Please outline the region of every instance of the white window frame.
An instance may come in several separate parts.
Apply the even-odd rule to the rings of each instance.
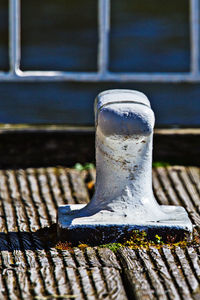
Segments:
[[[139,73],[134,72],[130,73],[118,73],[110,72],[108,68],[109,62],[109,45],[110,23],[110,0],[98,0],[98,28],[99,32],[98,51],[98,72],[77,72],[53,71],[23,71],[20,69],[21,49],[21,21],[20,10],[21,0],[9,0],[9,52],[10,72],[0,72],[0,82],[8,81],[15,82],[20,82],[63,81],[88,82],[169,82],[200,82],[199,58],[200,54],[200,48],[199,9],[199,0],[190,0],[190,68],[190,72],[179,72],[167,73],[163,72]]]

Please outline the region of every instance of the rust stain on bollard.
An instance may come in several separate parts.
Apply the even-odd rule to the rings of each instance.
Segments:
[[[176,241],[191,237],[192,231],[192,224],[184,208],[179,206],[158,205],[152,190],[152,145],[154,122],[154,114],[150,106],[150,102],[144,94],[137,91],[127,90],[108,90],[98,95],[95,102],[96,142],[96,165],[97,171],[95,189],[95,193],[90,203],[86,204],[65,205],[58,208],[57,225],[58,236],[60,240],[83,241],[89,243],[104,243],[121,241],[130,237],[134,230],[146,231],[148,238],[152,239],[158,234],[165,241],[169,235],[175,238]]]

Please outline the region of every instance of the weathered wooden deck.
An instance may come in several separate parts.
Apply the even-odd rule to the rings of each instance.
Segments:
[[[72,252],[49,247],[49,243],[53,238],[56,219],[56,210],[59,205],[67,203],[83,203],[88,202],[92,192],[87,187],[87,183],[94,178],[94,171],[78,171],[61,167],[56,168],[46,168],[10,170],[0,170],[0,224],[1,228],[0,237],[0,263],[1,267],[0,276],[0,299],[121,299],[200,299],[200,246],[195,247],[189,246],[184,249],[177,247],[174,252],[165,246],[159,250],[152,247],[150,251],[144,250],[132,250],[128,248],[121,248],[115,253],[108,249],[95,247],[82,250],[77,248]],[[153,181],[154,191],[159,203],[181,205],[186,208],[194,224],[200,227],[200,169],[196,167],[189,167],[175,166],[173,167],[160,167],[153,170]],[[51,230],[46,229],[38,230],[50,226]]]

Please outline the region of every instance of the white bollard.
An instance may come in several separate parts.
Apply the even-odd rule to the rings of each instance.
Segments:
[[[165,240],[168,235],[178,240],[183,239],[185,234],[190,237],[192,232],[192,224],[184,208],[176,206],[166,206],[158,204],[153,194],[152,187],[152,145],[154,122],[154,114],[151,109],[149,101],[145,95],[137,91],[129,90],[109,90],[99,94],[95,102],[96,142],[96,176],[95,193],[90,203],[86,205],[67,205],[59,207],[58,212],[58,234],[60,239],[66,239],[74,241],[82,241],[92,243],[103,243],[120,241],[131,236],[132,230],[145,230],[151,239],[157,234]]]

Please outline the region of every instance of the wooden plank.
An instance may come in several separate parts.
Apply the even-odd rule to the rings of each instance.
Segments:
[[[44,168],[38,168],[35,175],[36,175],[38,185],[38,189],[40,193],[40,198],[43,200],[46,207],[46,210],[48,218],[49,219],[51,224],[55,223],[56,221],[56,204],[53,197],[52,192],[49,186],[48,179]]]
[[[89,267],[102,267],[102,263],[100,261],[97,256],[97,254],[94,248],[90,247],[89,247],[85,249],[85,255],[87,258],[87,260]]]
[[[96,299],[95,294],[95,290],[94,290],[90,276],[90,272],[92,271],[85,269],[87,268],[79,267],[77,269],[77,273],[79,277],[80,282],[82,290],[83,293],[86,299],[88,298],[92,300]]]
[[[115,295],[119,293],[118,299],[126,299],[125,292],[121,280],[120,273],[114,268],[109,267],[111,266],[116,266],[116,264],[119,269],[119,264],[114,254],[108,249],[101,249],[107,251],[103,251],[99,254],[97,254],[94,248],[86,248],[84,252],[76,247],[73,254],[70,254],[69,251],[61,251],[66,253],[68,258],[69,257],[73,256],[74,267],[78,268],[79,272],[79,276],[82,283],[86,281],[87,290],[83,293],[91,295],[91,286],[93,286],[93,293],[97,299],[115,299]],[[105,252],[109,258],[109,260],[107,263],[105,255],[102,263],[101,257]],[[85,279],[85,274],[87,268],[87,273],[89,277]],[[113,282],[113,276],[117,278]],[[107,284],[108,281],[112,281],[112,283]],[[104,265],[110,265],[108,267],[104,267]],[[113,269],[110,272],[109,269]]]
[[[46,168],[45,171],[48,180],[48,184],[50,188],[51,194],[54,200],[56,207],[57,210],[58,206],[63,205],[65,204],[64,200],[62,196],[61,189],[59,185],[59,182],[57,176],[57,169],[55,168]]]
[[[35,206],[34,204],[29,186],[28,187],[27,175],[25,170],[17,170],[16,173],[16,178],[18,181],[19,190],[22,203],[26,210],[26,214],[28,219],[28,223],[30,228],[30,231],[34,231],[33,232],[39,229],[40,228],[40,224],[38,218],[38,212],[36,204]]]
[[[159,167],[157,168],[156,169],[157,173],[159,177],[160,181],[162,185],[163,190],[169,202],[169,204],[174,205],[180,205],[180,201],[177,198],[176,194],[167,175],[166,171],[164,167]]]
[[[4,250],[2,251],[1,252],[1,275],[5,285],[5,289],[9,298],[12,299],[12,295],[13,295],[13,299],[19,299],[20,295],[21,297],[21,292],[19,286],[18,279],[15,272],[14,268],[12,266],[16,265],[15,264],[14,258],[11,252],[9,252]],[[14,296],[13,294],[14,292]]]
[[[8,193],[9,191],[9,196],[12,202],[13,214],[13,218],[15,219],[17,230],[22,237],[23,238],[21,238],[23,245],[26,241],[21,234],[22,232],[26,232],[26,233],[30,232],[29,224],[25,209],[24,208],[24,204],[21,200],[20,194],[17,183],[14,171],[10,170],[5,172],[8,179],[7,183],[9,188]],[[31,243],[30,239],[30,235],[26,235],[27,238],[27,243]],[[26,247],[25,244],[24,247]]]
[[[194,167],[190,167],[188,168],[189,170],[190,177],[196,188],[199,195],[200,195],[200,168]]]
[[[55,279],[54,270],[54,266],[50,264],[49,257],[46,252],[45,250],[37,250],[37,256],[39,261],[40,267],[40,271],[43,279],[43,283],[45,288],[45,294],[50,295],[58,294],[57,285],[57,283]]]
[[[14,270],[12,269],[5,269],[3,273],[3,275],[6,281],[8,289],[8,297],[13,300],[22,299],[22,296],[21,291],[19,287],[19,283],[16,277],[16,274]]]
[[[151,286],[146,275],[146,273],[144,267],[142,266],[140,261],[136,255],[135,251],[128,248],[120,248],[117,253],[118,254],[118,258],[121,264],[123,273],[124,281],[126,281],[127,285],[127,292],[129,295],[130,299],[146,299],[144,300],[156,299],[155,292],[154,288]]]
[[[40,269],[37,268],[39,267],[34,266],[27,269],[28,274],[29,272],[29,276],[31,283],[31,288],[33,293],[35,297],[37,296],[41,296],[45,295],[45,288],[43,282],[42,276],[40,274]]]
[[[195,187],[195,186],[190,179],[190,177],[188,175],[186,168],[182,168],[178,175],[182,184],[183,185],[186,192],[190,198],[195,208],[195,210],[199,215],[200,213],[200,193],[199,195]]]
[[[71,295],[74,295],[75,299],[81,299],[79,300],[85,299],[84,295],[82,291],[82,286],[81,288],[80,283],[79,278],[78,278],[76,269],[72,268],[66,268],[66,272],[68,280],[71,286],[71,291],[72,289]]]
[[[126,293],[120,276],[119,270],[109,267],[103,267],[102,270],[102,274],[103,272],[105,282],[107,287],[109,298],[110,299],[117,299],[115,300],[127,299]]]
[[[4,269],[5,267],[3,263],[1,251],[0,253],[0,299],[8,299],[8,287],[7,287],[5,279],[3,275]]]
[[[49,287],[51,292],[52,293],[57,295],[58,293],[62,295],[63,294],[68,294],[69,290],[67,287],[67,282],[65,281],[65,277],[64,266],[62,262],[62,260],[58,265],[57,261],[59,260],[59,255],[57,258],[56,264],[55,262],[48,259],[48,264],[47,264],[45,273],[43,273],[44,268],[43,265],[43,260],[45,259],[39,260],[41,269],[38,267],[37,260],[35,260],[34,273],[33,271],[34,274],[38,273],[38,269],[40,271],[37,277],[37,281],[40,273],[42,280],[41,282],[45,285],[43,286],[41,285],[39,289],[37,283],[36,287],[37,285],[37,293],[39,293],[39,295],[43,295],[47,293],[47,290],[49,295]],[[47,280],[49,279],[45,277],[48,269],[51,270],[52,268],[52,263],[50,262],[54,262],[53,263],[54,268],[53,277],[51,272],[48,273],[51,274],[51,281],[53,284],[53,286],[57,286],[56,290],[54,289],[50,286],[46,284],[46,278]],[[31,254],[34,256],[34,253]],[[36,277],[33,277],[34,280]]]
[[[58,293],[58,295],[70,295],[72,291],[71,288],[71,287],[66,275],[66,269],[62,256],[60,256],[58,250],[54,248],[50,248],[48,252],[46,252],[46,255],[48,255],[50,259],[49,262],[49,268],[53,268],[53,272],[57,287]]]
[[[85,185],[84,181],[81,175],[81,172],[74,169],[68,169],[68,174],[71,184],[71,188],[73,192],[73,196],[75,199],[76,203],[82,204],[83,203],[88,203],[89,201],[89,197],[88,192]]]
[[[187,300],[192,299],[191,295],[184,277],[181,271],[181,269],[180,264],[177,264],[174,257],[171,252],[171,250],[167,247],[164,246],[162,249],[162,252],[166,261],[172,280],[176,285],[180,295],[182,299]]]
[[[193,269],[196,275],[196,277],[198,280],[199,282],[200,278],[200,263],[199,256],[196,252],[193,247],[187,247],[186,249],[187,257],[188,260],[190,264],[191,263]]]
[[[58,291],[57,295],[60,295],[60,299],[62,295],[71,295],[71,287],[69,282],[66,276],[66,271],[64,266],[61,262],[61,264],[56,264],[53,270],[54,275],[56,280],[57,289]]]
[[[92,267],[91,269],[90,267],[90,272],[94,287],[97,299],[109,299],[109,292],[106,286],[106,280],[104,276],[102,274],[102,269],[101,269],[97,267]]]
[[[165,287],[166,295],[171,299],[181,299],[181,297],[178,293],[170,274],[163,259],[163,258],[160,253],[159,250],[154,247],[151,247],[150,250],[150,255],[152,256],[154,263],[154,267],[157,272],[158,272],[160,279],[161,283],[162,281]]]
[[[200,218],[196,211],[194,206],[183,185],[182,181],[179,179],[178,174],[182,169],[179,167],[174,168],[170,167],[168,167],[166,168],[169,178],[171,179],[171,183],[174,189],[177,194],[177,198],[180,199],[181,203],[186,209],[189,215],[193,222],[194,223],[200,225]]]
[[[75,282],[71,283],[71,278],[68,278],[65,265],[66,259],[65,255],[65,259],[61,259],[58,255],[58,251],[56,249],[52,249],[48,253],[44,252],[41,259],[40,257],[40,264],[42,265],[42,269],[45,287],[45,290],[51,295],[59,295],[61,296],[65,294],[73,296],[75,291],[73,291],[72,286]],[[47,205],[47,209],[49,213],[51,208],[54,211],[58,204],[62,204],[56,202],[61,202],[60,195],[57,194],[56,197],[53,191],[53,187],[52,183],[58,187],[58,183],[55,177],[50,178],[49,174],[45,174],[45,170],[41,169],[39,171],[39,182],[40,193],[44,199]],[[91,285],[87,284],[87,279],[90,280],[85,276],[84,269],[81,274],[77,273],[76,271],[76,276],[80,277],[83,272],[84,274],[82,280],[86,285],[88,294],[94,293]],[[79,286],[80,294],[84,295],[84,291],[79,277],[77,283]],[[79,252],[81,264],[85,265],[86,263],[81,260],[83,260],[82,253],[78,248],[75,252]],[[74,266],[74,262],[78,261],[77,257],[76,260],[70,260]],[[47,204],[46,197],[48,197],[48,202]],[[51,171],[48,168],[47,173]],[[47,216],[48,217],[50,216],[50,212]],[[77,267],[77,264],[75,264],[75,267]],[[40,255],[41,257],[41,250]]]
[[[189,263],[186,258],[185,255],[184,251],[180,247],[176,247],[175,250],[176,255],[178,259],[178,261],[181,267],[187,283],[189,288],[193,294],[194,293],[198,290],[199,285],[197,280],[193,273]],[[199,295],[200,297],[200,294]]]
[[[76,262],[76,266],[79,267],[88,267],[88,264],[84,255],[83,251],[78,248],[75,248],[73,253],[74,261]]]
[[[152,177],[153,181],[153,188],[154,194],[158,203],[161,205],[169,205],[169,201],[165,194],[163,190],[163,187],[159,177],[157,173],[157,168],[153,168],[152,172],[153,178]]]
[[[5,299],[7,300],[8,298],[8,293],[9,293],[6,285],[5,280],[2,269],[0,272],[0,299]]]
[[[116,256],[110,249],[106,248],[102,248],[98,247],[96,252],[98,257],[100,261],[102,266],[108,267],[112,267],[116,269],[121,269],[121,267],[118,261]]]
[[[38,181],[36,177],[35,170],[31,168],[30,168],[26,170],[27,177],[27,181],[30,191],[31,197],[33,201],[33,204],[35,208],[37,211],[38,218],[40,225],[40,227],[46,227],[51,224],[51,222],[48,217],[48,213],[47,208],[44,202],[44,200],[40,195],[40,193],[38,185]]]
[[[25,253],[23,251],[26,247],[25,243],[26,243],[20,234],[20,226],[26,231],[26,226],[24,217],[23,210],[17,202],[18,199],[15,199],[14,196],[19,196],[15,182],[12,181],[13,177],[10,171],[1,172],[1,182],[4,186],[4,191],[6,197],[3,202],[5,216],[7,221],[5,225],[7,227],[8,235],[9,247],[12,251],[12,258],[9,254],[9,256],[14,263],[14,267],[16,264],[18,267],[18,262],[24,264],[23,273],[17,268],[12,268],[13,272],[9,272],[8,278],[10,275],[12,279],[15,273],[16,278],[12,280],[16,281],[17,287],[19,290],[19,294],[22,298],[25,297],[31,297],[31,290],[30,286],[31,286],[29,278],[27,278],[26,266],[27,260]],[[4,258],[7,254],[8,257],[8,253],[6,250],[4,253]],[[6,284],[10,284],[13,286],[11,282],[10,281]],[[20,225],[18,218],[22,221]],[[8,280],[11,280],[9,277]]]
[[[167,299],[166,291],[165,288],[160,280],[155,268],[152,263],[147,251],[145,250],[138,250],[139,257],[141,258],[142,264],[148,274],[148,279],[151,283],[155,291],[155,294],[158,299]]]
[[[81,282],[82,282],[85,295],[92,297],[95,296],[95,299],[126,299],[126,295],[121,279],[119,271],[116,270],[121,268],[120,267],[116,257],[112,251],[108,249],[99,248],[98,251],[93,248],[88,248],[84,251],[79,249],[80,248],[75,248],[73,254],[74,260],[78,269]],[[99,280],[96,283],[94,280],[95,278]],[[86,270],[89,277],[86,276]],[[94,290],[92,292],[92,285]]]
[[[33,235],[28,233],[32,230],[30,219],[33,216],[29,216],[28,213],[30,210],[30,206],[35,213],[34,215],[35,219],[34,228],[39,226],[38,221],[35,210],[32,206],[32,203],[30,195],[26,193],[28,196],[27,200],[29,200],[29,206],[22,200],[24,195],[23,191],[26,185],[26,181],[24,179],[21,183],[24,174],[22,173],[19,177],[19,172],[9,171],[8,176],[10,185],[11,197],[16,200],[14,202],[16,206],[17,222],[21,240],[22,240],[24,257],[28,268],[25,268],[25,271],[26,277],[23,278],[30,284],[30,289],[35,296],[39,291],[40,295],[44,293],[43,279],[40,271],[40,267],[35,250],[38,246],[41,247],[41,243],[35,243],[35,240],[33,239]],[[29,271],[29,269],[34,269],[33,275]],[[24,281],[19,280],[21,284]],[[24,290],[23,285],[21,290]],[[22,189],[22,184],[24,186]],[[26,209],[29,208],[29,210]],[[21,257],[20,260],[21,263]]]
[[[7,287],[7,290],[8,296],[12,299],[12,296],[14,292],[15,294],[13,297],[15,299],[32,299],[32,293],[31,286],[28,275],[27,277],[27,273],[26,264],[23,258],[24,258],[21,252],[16,250],[12,253],[8,251],[3,251],[1,252],[2,258],[2,267],[1,274]]]
[[[73,258],[71,253],[69,252],[71,251],[65,250],[59,250],[58,253],[60,253],[61,257],[62,255],[64,265],[66,266],[64,267],[71,268],[76,268],[76,263]]]
[[[67,173],[65,169],[60,167],[59,169],[58,167],[58,174],[57,172],[58,179],[60,183],[60,187],[62,191],[64,200],[65,205],[66,204],[71,204],[69,203],[75,204],[75,201],[72,195],[72,192],[70,186],[69,179],[67,175]]]
[[[104,299],[102,295],[103,295],[109,299],[114,299],[118,293],[120,295],[116,297],[123,297],[115,299],[125,299],[125,291],[121,280],[120,273],[116,270],[121,268],[118,263],[116,257],[112,251],[108,249],[101,249],[100,253],[96,252],[93,248],[89,248],[84,251],[80,250],[79,248],[75,248],[73,252],[74,253],[70,253],[70,258],[73,257],[73,266],[77,268],[78,272],[78,276],[83,290],[83,294],[91,297],[95,296],[95,299]],[[98,282],[94,282],[94,278],[98,278]],[[67,251],[67,257],[69,257],[69,252]],[[104,257],[102,260],[102,256]],[[117,265],[117,269],[115,268]]]

